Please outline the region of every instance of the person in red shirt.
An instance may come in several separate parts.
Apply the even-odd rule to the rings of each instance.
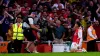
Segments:
[[[30,8],[28,7],[28,3],[25,3],[23,8],[22,6],[21,8],[21,12],[23,16],[28,16],[28,15]]]
[[[100,28],[99,21],[96,21],[94,25],[93,26],[96,32],[98,39],[99,42],[100,40],[100,35],[99,31],[100,33]]]

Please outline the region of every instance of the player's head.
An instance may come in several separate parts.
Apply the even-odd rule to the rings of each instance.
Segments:
[[[76,22],[78,28],[79,26],[80,28],[81,24],[80,22]]]
[[[20,15],[18,15],[16,21],[17,23],[21,23],[22,21],[22,16]]]
[[[81,23],[80,22],[76,22],[74,26],[75,29],[81,26]]]

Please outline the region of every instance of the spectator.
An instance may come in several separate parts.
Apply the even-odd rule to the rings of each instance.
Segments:
[[[47,34],[48,40],[54,41],[53,40],[55,39],[54,32],[54,28],[53,24],[54,24],[53,20],[50,20],[50,16],[47,16],[46,21],[47,19],[48,24],[47,28],[48,30]]]
[[[47,41],[47,37],[48,39],[47,35],[47,31],[48,29],[47,28],[48,24],[47,19],[47,15],[46,18],[41,18],[39,19],[37,24],[38,24],[41,29],[43,29],[43,30],[40,34],[40,40],[43,41]]]
[[[99,18],[100,16],[99,10],[100,12],[100,6],[98,6],[98,10],[97,8],[96,12],[98,16]]]
[[[37,9],[39,12],[43,12],[43,7],[44,6],[40,5],[39,6]]]
[[[2,28],[2,24],[4,20],[6,17],[4,14],[4,18],[1,14],[0,16],[0,36],[2,36],[4,40],[3,34],[2,31],[3,33]],[[5,12],[4,13],[5,15]]]
[[[10,23],[10,24],[7,34],[6,32],[7,37],[7,41],[12,41],[13,33],[13,26],[12,28],[13,23]]]
[[[71,30],[72,24],[72,18],[69,17],[66,22],[66,20],[65,19],[63,26],[64,24],[65,30],[66,28],[65,36],[65,40],[71,41],[72,33],[72,28]]]
[[[91,21],[94,21],[94,18],[98,19],[97,18],[97,14],[96,13],[97,7],[96,3],[95,5],[93,1],[89,1],[89,4],[88,9],[91,13]]]
[[[1,34],[4,40],[6,41],[7,39],[6,34],[8,30],[9,27],[10,17],[13,17],[6,11],[4,11],[4,12],[0,19],[1,19]],[[4,16],[3,17],[3,15],[4,15]]]
[[[14,16],[14,9],[11,7],[8,8],[8,13],[13,16]]]
[[[96,21],[94,25],[93,26],[96,32],[98,39],[99,42],[100,40],[100,35],[99,31],[100,33],[100,28],[99,21]]]
[[[35,4],[34,3],[31,9],[30,8],[29,14],[32,12],[36,12],[37,10],[37,5]]]
[[[6,42],[7,38],[6,34],[9,28],[9,27],[11,20],[12,18],[13,20],[13,16],[12,16],[6,11],[5,10],[6,15],[5,13],[6,17],[3,23],[2,22],[2,27],[3,33],[2,31],[4,39]]]
[[[98,9],[96,11],[98,17],[99,23],[100,21],[100,5],[98,5]]]
[[[43,11],[47,12],[48,10],[47,6],[44,6],[44,10]]]
[[[57,8],[57,10],[64,9],[64,5],[59,1],[61,0],[58,0],[58,2],[54,4],[53,4],[52,8]]]
[[[22,16],[25,16],[23,17],[28,16],[30,8],[29,6],[28,8],[28,3],[25,3],[23,7],[21,9]]]
[[[58,42],[55,42],[60,44],[63,43],[63,39],[65,36],[65,30],[63,26],[61,25],[61,21],[57,20],[56,23],[56,25],[55,28],[56,26],[55,31],[55,37],[57,38],[54,40]]]
[[[86,16],[86,20],[87,22],[92,20],[91,19],[92,17],[90,16],[92,16],[90,11],[88,11]]]

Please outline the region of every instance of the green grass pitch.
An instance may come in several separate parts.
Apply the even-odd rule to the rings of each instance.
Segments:
[[[84,53],[22,53],[18,54],[20,53],[16,53],[4,54],[0,54],[0,56],[100,56],[100,52],[88,52]]]

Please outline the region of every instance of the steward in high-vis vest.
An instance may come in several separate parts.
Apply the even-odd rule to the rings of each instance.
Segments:
[[[17,23],[13,24],[13,38],[12,38],[14,41],[14,49],[16,53],[20,53],[22,45],[22,42],[24,39],[23,31],[22,26],[22,17],[20,16],[21,17],[17,17],[16,22]]]
[[[88,23],[87,35],[87,42],[88,40],[87,47],[87,51],[97,51],[95,50],[96,46],[95,48],[96,44],[96,41],[97,37],[94,27],[93,29],[93,25],[92,22],[88,22],[87,25]]]
[[[23,40],[24,38],[23,34],[22,23],[16,23],[14,24],[13,25],[13,40]]]

